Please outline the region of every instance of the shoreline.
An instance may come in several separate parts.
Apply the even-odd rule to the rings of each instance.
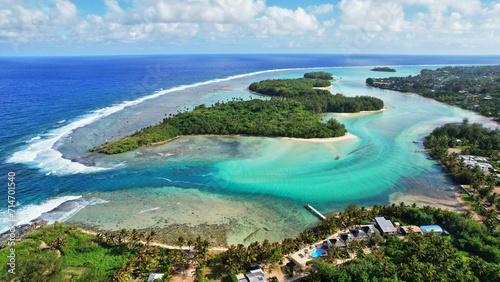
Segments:
[[[338,142],[338,141],[359,139],[360,138],[348,132],[344,135],[339,137],[325,138],[313,138],[307,139],[303,138],[283,137],[275,137],[275,138],[283,140],[299,141],[315,143],[321,143]]]
[[[357,113],[331,113],[337,115],[344,117],[350,118],[351,117],[355,117],[367,115],[372,114],[384,112],[384,111],[388,110],[387,106],[384,106],[382,109],[373,111],[361,111]]]
[[[131,150],[132,151],[142,148],[144,148],[163,145],[170,142],[183,137],[249,137],[266,138],[288,140],[297,141],[301,141],[317,143],[326,143],[339,141],[353,139],[359,139],[358,137],[348,132],[344,135],[339,137],[323,138],[296,138],[292,137],[270,136],[249,135],[239,134],[205,134],[183,135],[179,135],[164,141],[157,142]],[[105,144],[90,149],[91,152],[98,151],[100,147],[104,146]]]
[[[313,89],[324,90],[329,90],[334,86],[332,85],[325,87],[313,87]]]

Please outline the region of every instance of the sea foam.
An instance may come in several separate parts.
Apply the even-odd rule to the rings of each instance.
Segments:
[[[92,166],[85,166],[84,164],[65,159],[60,152],[53,148],[55,143],[75,130],[122,110],[127,107],[139,104],[147,100],[152,99],[170,93],[196,87],[260,74],[273,72],[295,70],[293,69],[275,69],[271,70],[261,71],[231,76],[224,78],[210,80],[189,85],[184,85],[165,90],[158,91],[153,94],[131,101],[125,101],[120,104],[96,110],[84,115],[72,122],[59,128],[50,131],[45,134],[39,134],[40,138],[33,138],[18,151],[12,154],[6,161],[10,163],[22,163],[41,170],[46,173],[61,175],[98,172],[111,168]]]

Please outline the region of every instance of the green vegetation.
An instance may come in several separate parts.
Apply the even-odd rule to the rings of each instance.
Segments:
[[[312,79],[329,80],[333,80],[333,76],[331,73],[323,72],[310,72],[304,74],[304,78]]]
[[[332,119],[323,124],[313,112],[307,111],[303,105],[295,101],[282,100],[274,98],[270,100],[231,101],[227,103],[217,103],[212,107],[198,106],[194,111],[183,113],[165,118],[163,122],[157,125],[146,128],[124,139],[92,149],[104,153],[111,154],[125,152],[143,146],[167,140],[180,135],[209,134],[241,134],[257,136],[274,136],[304,138],[325,138],[342,136],[346,133],[345,126]]]
[[[250,84],[249,88],[253,91],[272,96],[277,96],[282,99],[273,98],[269,100],[256,99],[249,101],[235,99],[226,103],[220,101],[211,107],[203,105],[198,106],[191,112],[179,113],[164,119],[162,123],[143,129],[124,139],[96,147],[90,150],[108,154],[121,153],[145,146],[166,141],[181,135],[214,134],[238,134],[255,136],[310,138],[325,138],[342,136],[347,132],[344,125],[331,118],[327,123],[320,122],[316,114],[326,112],[358,112],[362,110],[380,110],[383,106],[383,101],[379,99],[365,96],[350,98],[340,94],[334,95],[325,90],[313,89],[313,87],[324,87],[332,85],[328,80],[298,78],[300,79],[268,80]],[[307,77],[325,77],[332,74],[319,72],[317,73],[307,73]]]
[[[376,67],[370,70],[373,71],[388,72],[396,72],[396,70],[392,68],[386,67]]]
[[[107,281],[113,274],[131,255],[130,251],[114,246],[101,245],[94,241],[95,236],[80,232],[76,226],[67,226],[57,223],[52,226],[44,227],[26,236],[24,240],[14,246],[16,250],[16,263],[15,276],[3,269],[0,275],[0,281],[10,281],[15,278],[24,281],[60,281],[65,276],[74,277],[76,281]],[[1,251],[0,264],[6,268],[8,248]]]
[[[462,124],[446,124],[433,130],[424,140],[424,145],[429,151],[432,156],[440,161],[447,169],[454,182],[458,184],[470,185],[474,192],[469,200],[473,209],[486,218],[486,224],[491,230],[498,229],[498,223],[495,218],[497,215],[495,208],[500,211],[500,199],[497,193],[494,192],[494,187],[499,181],[493,174],[482,172],[478,164],[474,168],[470,168],[465,165],[464,161],[460,159],[457,153],[448,154],[448,148],[452,148],[461,145],[463,155],[473,155],[486,156],[490,163],[497,165],[500,158],[500,131],[486,128],[479,124],[469,124],[466,119]],[[486,204],[492,208],[485,208]]]
[[[470,205],[472,204],[472,200],[471,196],[470,196],[467,194],[462,194],[462,197],[466,203]]]
[[[489,156],[496,160],[500,151],[500,130],[496,129],[494,130],[484,127],[480,124],[470,124],[466,122],[459,124],[446,124],[440,127],[435,128],[430,135],[427,136],[423,144],[435,153],[439,155],[446,153],[448,148],[454,148],[461,145],[463,154],[472,154],[476,155]]]
[[[500,240],[498,232],[492,233],[485,225],[469,219],[470,213],[462,214],[430,207],[419,208],[401,203],[397,205],[380,206],[376,205],[370,210],[354,206],[319,223],[316,227],[303,231],[298,237],[284,239],[281,243],[255,242],[247,246],[232,244],[226,252],[209,252],[209,242],[198,237],[194,240],[186,240],[181,237],[177,239],[179,247],[188,246],[196,249],[192,260],[188,259],[186,251],[168,249],[150,245],[155,238],[155,232],[144,235],[136,231],[105,232],[95,236],[81,232],[77,227],[57,223],[53,226],[30,230],[16,246],[17,263],[15,276],[8,273],[6,264],[9,251],[5,246],[0,251],[1,277],[3,281],[19,280],[26,281],[133,281],[142,281],[152,272],[163,272],[167,281],[174,275],[181,275],[187,268],[196,269],[197,280],[207,279],[230,279],[232,274],[248,271],[252,264],[257,263],[265,269],[273,269],[283,262],[284,256],[304,248],[305,244],[316,243],[349,226],[370,223],[376,216],[382,216],[405,225],[439,224],[453,235],[445,238],[432,234],[422,235],[412,234],[404,240],[390,236],[384,238],[375,236],[367,242],[372,254],[363,253],[364,241],[354,241],[344,250],[333,248],[324,259],[313,260],[313,268],[308,279],[312,281],[390,281],[394,280],[415,281],[500,281]],[[356,255],[354,260],[335,266],[331,262],[342,260]],[[47,248],[41,248],[41,241],[47,243]]]
[[[250,90],[261,94],[289,99],[300,102],[304,105],[306,110],[313,111],[317,113],[332,112],[337,112],[341,113],[346,112],[353,112],[379,110],[384,106],[383,101],[377,98],[367,96],[347,97],[341,94],[332,95],[328,90],[312,89],[312,87],[319,87],[325,85],[321,83],[330,83],[329,81],[321,80],[297,79],[273,79],[252,83],[249,87]]]
[[[500,65],[495,66],[452,67],[445,67],[434,70],[422,69],[419,75],[404,77],[394,77],[379,79],[367,78],[366,83],[374,87],[405,92],[413,92],[435,100],[466,109],[475,111],[483,115],[500,119]]]

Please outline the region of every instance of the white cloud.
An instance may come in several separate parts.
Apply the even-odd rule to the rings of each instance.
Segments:
[[[334,18],[332,18],[329,20],[323,21],[323,26],[327,27],[331,27],[335,25],[336,21]]]
[[[134,12],[145,15],[147,19],[156,22],[191,22],[214,23],[245,23],[253,19],[266,8],[265,1],[261,0],[190,0],[186,1],[178,0],[148,0],[138,2],[134,9]]]
[[[365,0],[344,0],[338,5],[342,12],[340,28],[344,30],[352,30],[359,29],[372,32],[375,31],[404,31],[408,26],[408,22],[405,21],[404,16],[405,14],[402,6],[399,1]]]
[[[6,37],[16,41],[24,41],[32,39],[41,38],[51,39],[55,36],[54,31],[64,31],[69,32],[74,24],[79,21],[77,14],[77,9],[74,4],[67,0],[55,0],[55,4],[52,8],[38,9],[28,9],[20,5],[11,6],[8,8],[0,9],[1,20],[0,21],[0,37]],[[2,1],[5,3],[10,1]]]
[[[331,4],[323,4],[321,5],[317,5],[309,6],[305,9],[311,14],[316,15],[321,15],[326,14],[332,11],[333,11],[334,6]]]
[[[481,28],[491,30],[500,29],[500,4],[492,4],[491,8],[485,9],[483,12],[483,19],[482,21]]]
[[[260,36],[275,35],[298,34],[304,34],[308,32],[322,33],[324,31],[314,15],[308,14],[303,8],[299,8],[295,11],[274,6],[266,9],[265,15],[256,19],[255,22],[249,24],[249,26],[254,32],[256,34]]]

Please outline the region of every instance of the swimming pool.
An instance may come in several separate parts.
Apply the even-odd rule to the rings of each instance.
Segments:
[[[318,257],[323,254],[326,254],[327,252],[327,251],[320,249],[318,249],[316,250],[310,254],[310,255],[314,257]]]

